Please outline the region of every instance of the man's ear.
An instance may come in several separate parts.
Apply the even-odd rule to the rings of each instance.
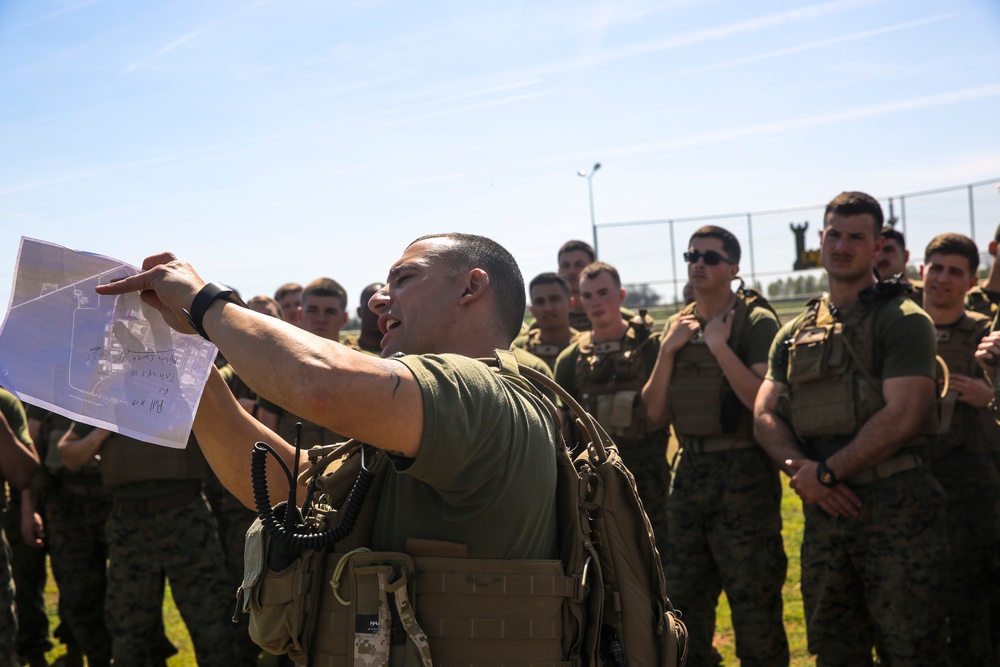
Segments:
[[[489,277],[485,270],[477,268],[469,270],[464,279],[465,281],[464,289],[459,300],[459,304],[466,305],[475,301],[484,295],[489,285]]]

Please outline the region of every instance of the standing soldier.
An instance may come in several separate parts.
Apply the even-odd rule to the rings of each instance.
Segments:
[[[680,444],[681,456],[670,492],[665,572],[672,601],[682,610],[689,631],[688,666],[714,665],[712,650],[716,608],[721,591],[725,590],[731,608],[738,656],[742,665],[788,665],[789,651],[782,618],[782,592],[787,562],[781,535],[781,489],[778,469],[752,438],[752,405],[767,369],[767,355],[778,328],[777,318],[761,298],[732,290],[731,283],[738,275],[741,250],[736,236],[721,227],[705,226],[694,232],[684,256],[696,300],[668,321],[654,369],[641,394],[652,422],[664,422],[669,417]]]
[[[619,312],[625,296],[617,270],[609,264],[596,262],[584,268],[580,281],[581,301],[594,330],[582,333],[556,360],[555,380],[594,415],[618,446],[623,460],[635,477],[638,492],[653,528],[661,560],[666,552],[666,510],[670,471],[666,457],[668,434],[664,423],[655,423],[648,418],[640,392],[655,364],[659,347],[659,333],[652,333],[652,320],[638,316],[626,321]]]
[[[297,326],[327,340],[340,342],[340,330],[348,320],[346,290],[336,281],[329,278],[319,278],[309,283],[301,293],[301,304]],[[304,449],[314,446],[345,440],[341,436],[319,425],[302,418],[263,396],[258,396],[259,407],[257,417],[259,421],[279,435],[287,442],[296,442],[295,426],[298,421],[303,423],[301,443]]]
[[[583,269],[595,261],[596,257],[592,246],[583,241],[577,240],[566,241],[557,253],[558,273],[567,283],[571,291],[571,309],[569,313],[569,326],[579,331],[587,331],[591,329],[591,324],[584,310],[580,297],[580,279]]]
[[[988,250],[992,260],[989,268],[989,272],[985,280],[975,285],[967,292],[965,305],[967,310],[977,312],[992,318],[996,315],[1000,301],[1000,263],[997,262],[1000,255],[1000,225],[995,232],[994,239],[989,242]]]
[[[975,243],[961,234],[948,233],[935,237],[926,248],[921,276],[924,281],[923,307],[936,325],[939,354],[949,369],[948,391],[942,403],[942,426],[946,425],[944,416],[951,414],[950,426],[930,449],[930,468],[947,494],[947,514],[950,549],[949,568],[951,580],[944,596],[949,620],[949,651],[953,666],[985,667],[996,664],[989,631],[989,590],[984,584],[996,576],[993,560],[997,543],[997,528],[1000,517],[1000,479],[989,455],[991,443],[1000,441],[1000,429],[987,408],[993,398],[993,392],[974,359],[976,348],[989,329],[991,320],[982,314],[965,312],[964,299],[969,287],[975,285],[979,256]]]
[[[382,282],[376,282],[368,285],[362,291],[356,312],[360,326],[357,338],[343,341],[348,345],[375,356],[381,356],[381,333],[378,326],[378,317],[367,306],[370,298],[385,286]]]
[[[23,407],[15,396],[4,389],[0,389],[0,489],[5,479],[17,493],[28,488],[39,467],[39,460],[28,434],[27,421]],[[16,649],[18,623],[14,597],[14,589],[10,563],[10,549],[2,527],[0,527],[0,667],[20,667]]]
[[[101,454],[100,470],[103,482],[112,492],[112,506],[106,529],[109,552],[105,617],[112,640],[113,663],[118,667],[142,667],[160,658],[158,642],[150,641],[161,633],[164,574],[169,581],[173,596],[190,634],[199,666],[231,667],[235,664],[231,623],[234,592],[228,587],[217,525],[202,489],[207,467],[197,442],[191,437],[185,449],[174,449],[150,444],[119,434],[76,423],[58,444],[68,467]]]
[[[801,554],[803,599],[809,650],[817,656],[817,665],[870,665],[876,640],[884,663],[900,667],[949,665],[938,602],[947,585],[947,540],[944,491],[923,462],[929,434],[935,430],[922,424],[933,403],[935,392],[935,331],[929,317],[892,284],[878,284],[873,273],[874,258],[881,245],[882,210],[877,201],[864,193],[848,192],[835,197],[825,208],[820,257],[829,279],[830,293],[810,303],[808,310],[780,330],[771,349],[768,373],[755,402],[755,433],[757,440],[783,468],[804,504],[805,528]]]
[[[569,312],[571,291],[565,279],[554,273],[541,273],[529,283],[530,309],[536,323],[525,333],[514,340],[513,347],[524,349],[543,360],[550,369],[554,369],[556,357],[579,336],[579,332],[569,326]]]
[[[59,588],[60,616],[68,627],[70,637],[66,637],[67,656],[81,650],[90,666],[97,667],[109,665],[111,658],[111,639],[104,622],[103,601],[106,590],[106,572],[107,544],[105,536],[105,524],[111,509],[111,492],[102,484],[96,456],[81,464],[79,468],[71,469],[62,461],[57,444],[72,424],[70,419],[33,406],[28,409],[29,425],[49,445],[45,463],[50,468],[53,482],[46,506],[46,525],[51,567]],[[70,639],[79,646],[71,651]]]
[[[284,320],[300,327],[301,308],[301,304],[303,288],[299,283],[290,282],[283,285],[276,290],[274,298],[280,305]]]

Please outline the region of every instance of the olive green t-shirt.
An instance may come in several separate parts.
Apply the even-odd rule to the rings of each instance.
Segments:
[[[25,410],[21,402],[16,396],[6,389],[0,388],[0,411],[6,419],[15,436],[24,443],[30,443],[32,442],[29,432],[27,419]]]
[[[404,356],[399,360],[413,372],[423,395],[424,424],[420,451],[416,459],[395,459],[380,497],[371,546],[377,550],[403,551],[407,537],[420,538],[468,544],[472,558],[549,559],[557,555],[555,424],[540,398],[514,380],[499,375],[481,362],[454,354]]]
[[[882,380],[900,377],[911,377],[922,376],[934,379],[936,371],[936,330],[930,317],[910,299],[901,296],[891,298],[873,313],[870,327],[876,375]],[[792,337],[807,315],[808,311],[780,329],[771,346],[767,379],[787,385],[787,355],[784,351],[786,340]],[[860,300],[850,308],[854,309],[866,307]]]

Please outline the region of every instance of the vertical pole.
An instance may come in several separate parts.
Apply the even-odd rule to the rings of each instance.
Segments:
[[[678,294],[677,281],[677,275],[676,256],[674,234],[674,220],[668,220],[670,236],[670,255],[671,259],[674,294],[674,303],[679,305],[680,301]]]
[[[596,224],[592,185],[592,178],[594,173],[593,169],[587,179],[590,208],[592,228],[593,245],[594,249],[595,259],[599,259],[598,250],[598,236]]]
[[[751,267],[750,275],[751,279],[751,288],[754,287],[756,274],[755,273],[755,263],[753,237],[752,218],[752,213],[747,213],[748,236],[749,242],[749,251]]]
[[[900,195],[900,216],[902,228],[902,232],[905,238],[906,236],[906,218],[905,197]]]
[[[970,238],[974,241],[976,237],[974,205],[973,185],[967,186],[968,196],[969,212]]]

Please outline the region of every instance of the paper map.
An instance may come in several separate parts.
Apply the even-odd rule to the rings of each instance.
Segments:
[[[94,286],[140,272],[137,268],[108,257],[72,250],[42,241],[22,237],[9,307],[0,332],[0,384],[24,401],[62,414],[72,419],[155,444],[185,448],[200,398],[217,352],[215,346],[197,336],[181,334],[169,328],[156,310],[144,304],[136,293],[118,296],[98,296]]]

